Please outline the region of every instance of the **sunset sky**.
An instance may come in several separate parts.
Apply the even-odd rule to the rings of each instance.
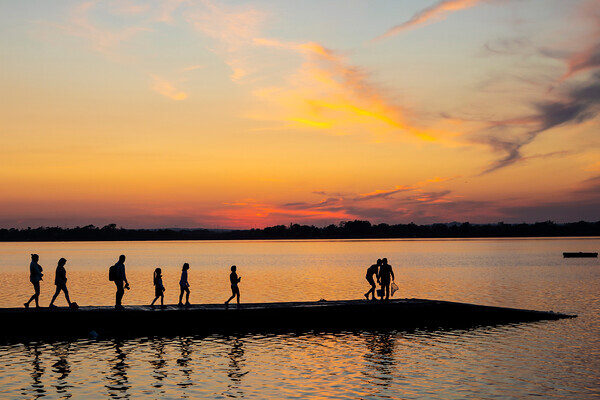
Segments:
[[[224,1],[196,0],[16,1],[0,1],[0,227],[74,226],[115,224],[125,227],[251,228],[293,223],[321,225],[356,219],[390,223],[476,222],[600,221],[600,0],[417,0]]]

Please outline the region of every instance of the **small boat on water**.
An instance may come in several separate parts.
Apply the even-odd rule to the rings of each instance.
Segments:
[[[599,255],[598,254],[597,252],[563,252],[563,257],[566,258],[595,258]]]

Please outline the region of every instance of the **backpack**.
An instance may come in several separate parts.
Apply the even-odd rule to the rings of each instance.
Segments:
[[[111,265],[109,269],[109,281],[115,281],[117,277],[117,269],[116,265]]]

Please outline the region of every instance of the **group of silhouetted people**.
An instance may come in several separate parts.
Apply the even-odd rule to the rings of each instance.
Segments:
[[[379,291],[381,300],[388,300],[390,295],[390,285],[395,279],[393,270],[391,265],[388,264],[387,258],[377,260],[376,264],[371,265],[367,270],[366,279],[371,286],[368,292],[364,294],[365,298],[368,300],[370,295],[372,295],[372,300],[376,300],[376,285],[374,276],[381,288]]]
[[[122,298],[124,294],[124,289],[130,289],[126,276],[124,262],[126,258],[125,255],[121,255],[117,263],[110,268],[109,273],[109,280],[114,281],[117,288],[115,309],[119,310],[123,310],[122,302]],[[190,293],[188,278],[189,263],[184,263],[182,269],[181,277],[179,282],[180,290],[178,306],[182,307],[184,306],[188,307],[191,305],[189,301]],[[162,268],[155,268],[153,275],[153,283],[155,290],[155,296],[149,307],[153,308],[156,301],[160,298],[161,304],[161,308],[164,308],[164,295],[165,289],[162,278]],[[182,302],[184,293],[186,296],[186,304]]]
[[[376,300],[376,291],[382,300],[388,300],[390,296],[390,286],[394,280],[394,274],[392,266],[388,264],[387,258],[377,259],[377,263],[372,265],[367,270],[366,279],[372,287],[364,295],[368,301],[370,294],[372,300]],[[115,282],[116,288],[115,310],[123,310],[122,301],[125,289],[130,289],[125,270],[125,255],[120,255],[118,261],[109,270],[109,280]],[[56,268],[55,279],[56,290],[49,305],[50,308],[56,307],[54,303],[58,295],[63,292],[70,308],[78,308],[77,304],[70,300],[68,291],[65,265],[67,260],[61,257]],[[34,293],[24,305],[28,309],[31,302],[35,301],[36,307],[39,308],[40,282],[43,276],[43,269],[39,264],[39,256],[31,253],[30,274],[30,281],[34,288]],[[181,277],[179,282],[180,290],[178,307],[189,306],[190,288],[188,277],[189,263],[184,263],[182,268]],[[153,276],[153,282],[155,290],[155,296],[149,307],[153,308],[156,301],[160,298],[161,308],[164,308],[164,295],[165,289],[162,278],[162,268],[155,268]],[[230,280],[232,295],[224,304],[227,305],[235,298],[240,304],[240,293],[238,285],[242,279],[237,274],[237,268],[234,264],[231,268]],[[186,303],[182,302],[184,293],[186,297]],[[381,289],[377,290],[376,282],[380,285]]]
[[[114,265],[109,268],[109,280],[114,282],[116,286],[115,310],[123,310],[122,301],[126,289],[130,289],[125,270],[125,255],[120,255],[118,261]],[[62,290],[70,308],[78,308],[77,304],[70,300],[66,284],[67,282],[65,265],[67,261],[65,258],[61,258],[58,262],[55,275],[55,280],[56,290],[53,296],[49,307],[54,309],[54,301]],[[30,281],[34,288],[34,293],[26,303],[24,303],[25,308],[29,308],[30,302],[35,301],[36,308],[39,308],[40,282],[43,276],[43,269],[39,263],[39,256],[36,254],[31,254],[30,273]],[[189,263],[184,263],[182,269],[181,277],[179,282],[180,290],[178,306],[182,307],[191,305],[189,301],[190,293],[190,285],[188,281],[188,277]],[[165,289],[162,278],[162,268],[155,268],[153,276],[153,282],[155,289],[155,296],[149,307],[153,308],[156,301],[160,298],[161,304],[161,308],[164,308],[164,295]],[[230,281],[231,285],[232,295],[225,303],[227,306],[233,298],[237,297],[238,306],[240,302],[240,293],[238,285],[241,279],[236,272],[237,267],[235,265],[231,267]],[[185,305],[182,301],[185,293],[186,299]]]
[[[115,309],[120,310],[124,309],[121,303],[124,292],[124,289],[129,289],[129,285],[126,278],[124,262],[126,257],[121,255],[118,261],[109,271],[109,279],[114,281],[117,288]],[[184,263],[182,269],[180,280],[179,282],[180,290],[178,306],[181,307],[185,306],[188,307],[191,305],[189,301],[190,293],[190,285],[188,281],[188,271],[190,267],[188,263]],[[156,301],[160,298],[161,308],[164,308],[164,295],[165,289],[162,278],[162,268],[155,268],[153,276],[153,282],[155,290],[155,296],[149,307],[153,308]],[[232,296],[225,302],[226,306],[236,296],[238,306],[240,302],[240,294],[238,284],[241,279],[236,272],[237,267],[234,264],[231,268],[230,280],[232,292]],[[186,304],[182,302],[184,294],[186,295]]]
[[[55,275],[55,280],[56,290],[49,305],[50,309],[55,307],[54,302],[62,290],[69,305],[72,308],[77,308],[77,304],[72,302],[71,302],[66,285],[67,281],[65,265],[67,261],[65,258],[61,258],[58,262]],[[38,264],[39,256],[36,254],[31,254],[30,273],[30,281],[34,288],[34,293],[26,303],[24,303],[25,308],[29,308],[29,304],[35,300],[36,308],[39,308],[40,283],[43,277],[43,268]]]
[[[182,307],[183,306],[189,307],[191,305],[189,301],[190,293],[188,278],[188,274],[189,264],[184,262],[182,269],[181,277],[179,282],[180,290],[178,306]],[[156,268],[154,272],[153,281],[155,288],[155,297],[149,307],[154,308],[154,304],[160,297],[161,303],[161,308],[164,308],[164,296],[165,288],[163,284],[162,277],[162,272],[161,268]],[[186,294],[186,302],[185,304],[182,302],[184,293]]]

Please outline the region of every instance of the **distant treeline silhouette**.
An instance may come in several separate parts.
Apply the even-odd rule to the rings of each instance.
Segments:
[[[47,227],[20,229],[0,229],[0,241],[119,241],[170,240],[242,240],[265,239],[356,239],[379,238],[460,238],[483,237],[546,237],[569,236],[600,236],[600,222],[579,222],[559,224],[549,221],[530,224],[509,224],[501,222],[493,224],[471,224],[467,222],[438,223],[427,225],[417,225],[413,223],[391,225],[383,223],[374,225],[367,221],[356,220],[342,222],[324,227],[294,224],[273,226],[262,229],[236,230],[184,229],[133,229],[117,228],[116,224],[110,224],[100,228],[93,225],[73,228]]]

